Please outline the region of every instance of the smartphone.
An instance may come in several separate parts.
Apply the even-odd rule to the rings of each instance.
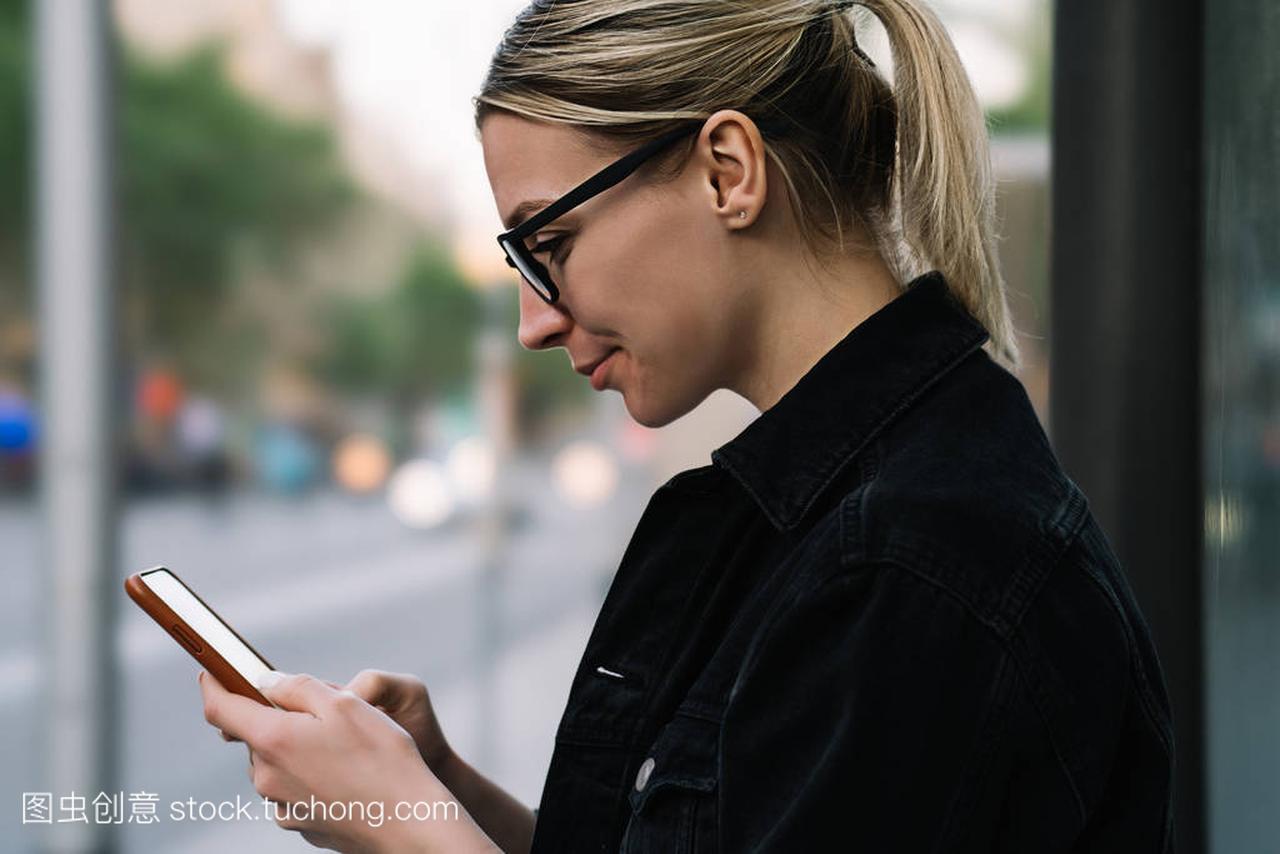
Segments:
[[[268,706],[275,706],[256,689],[259,675],[273,667],[174,573],[165,567],[158,567],[130,575],[123,586],[131,599],[149,615],[228,690]]]

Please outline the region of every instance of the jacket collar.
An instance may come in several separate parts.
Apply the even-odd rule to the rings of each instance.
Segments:
[[[759,505],[765,516],[778,530],[789,530],[797,525],[822,492],[869,441],[926,388],[984,343],[989,334],[952,296],[940,271],[932,270],[910,281],[904,292],[855,327],[803,375],[797,383],[734,438],[711,453],[711,461],[734,476]]]

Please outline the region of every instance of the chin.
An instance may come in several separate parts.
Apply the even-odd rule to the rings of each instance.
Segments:
[[[624,391],[620,391],[629,414],[634,421],[647,428],[657,428],[665,426],[690,412],[706,398],[707,394],[688,400],[667,399],[663,400],[638,399]]]

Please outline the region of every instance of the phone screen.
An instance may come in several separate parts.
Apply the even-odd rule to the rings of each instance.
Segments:
[[[179,579],[166,569],[161,568],[140,573],[139,577],[153,593],[167,604],[199,637],[202,642],[208,645],[252,685],[257,686],[260,674],[273,669],[247,645],[211,610],[198,599]]]

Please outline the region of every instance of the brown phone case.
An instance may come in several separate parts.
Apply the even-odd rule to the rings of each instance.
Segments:
[[[131,599],[166,631],[200,664],[230,691],[268,706],[273,705],[219,654],[189,625],[183,620],[158,596],[146,584],[142,577],[146,573],[161,570],[167,571],[238,638],[271,668],[275,668],[175,573],[165,567],[155,567],[149,570],[131,575],[124,582],[125,589]]]

